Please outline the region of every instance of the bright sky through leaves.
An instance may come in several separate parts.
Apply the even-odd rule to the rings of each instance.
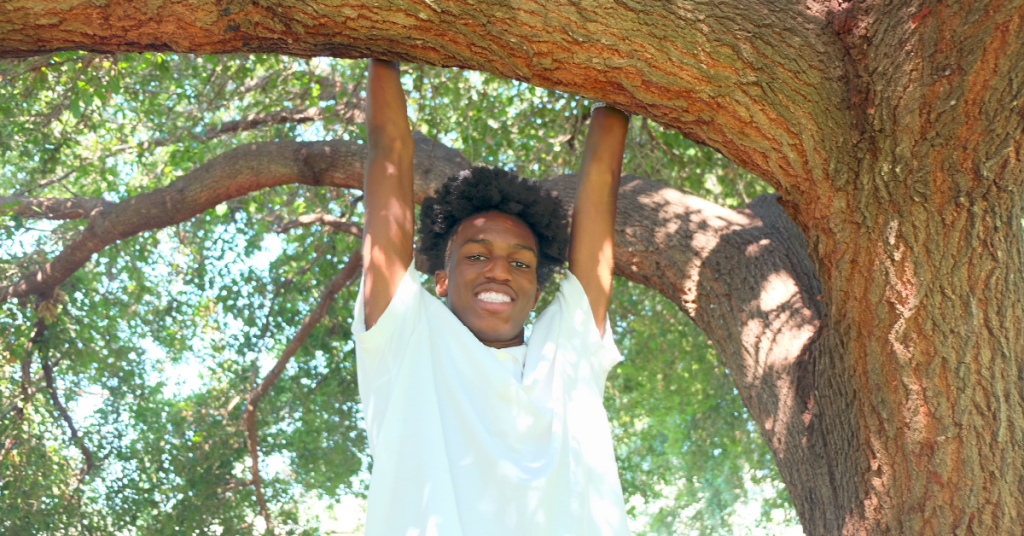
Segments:
[[[246,436],[241,420],[245,396],[272,366],[326,284],[358,244],[357,238],[313,225],[277,232],[297,216],[320,212],[359,223],[359,192],[289,185],[229,201],[185,223],[128,239],[104,249],[60,288],[66,296],[32,353],[35,372],[43,361],[53,362],[59,394],[99,464],[78,483],[83,457],[44,390],[33,394],[21,420],[11,412],[0,419],[0,437],[17,441],[0,462],[0,527],[7,531],[184,534],[221,526],[226,533],[249,534],[263,524],[249,480]],[[162,186],[227,149],[252,141],[359,139],[364,62],[260,56],[97,55],[62,52],[51,57],[0,61],[0,195],[102,198],[117,202]],[[779,534],[796,523],[770,455],[748,417],[713,349],[674,304],[650,289],[616,279],[611,314],[616,340],[627,359],[609,376],[606,404],[615,433],[620,471],[638,534]],[[261,404],[257,419],[265,494],[279,533],[317,534],[330,525],[326,508],[357,508],[368,469],[357,394],[349,321],[356,287],[346,287]],[[532,179],[573,171],[578,163],[589,107],[585,99],[479,73],[412,65],[402,67],[410,117],[418,131],[460,150],[476,164],[507,166]],[[739,206],[768,188],[712,151],[639,117],[631,123],[624,172],[642,175],[725,206]],[[82,231],[83,220],[54,223],[5,218],[0,277],[11,282],[52,256]],[[0,309],[3,406],[21,399],[21,363],[38,317],[31,303],[12,303]]]

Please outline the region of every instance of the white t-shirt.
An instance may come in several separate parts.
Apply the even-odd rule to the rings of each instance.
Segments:
[[[604,338],[599,335],[585,291],[572,274],[566,276],[553,303],[537,318],[527,345],[498,351],[482,344],[441,301],[420,286],[420,274],[411,266],[390,304],[372,329],[365,331],[361,288],[352,327],[356,344],[359,387],[373,462],[365,536],[571,536],[628,534],[626,515],[603,398],[605,378],[611,367],[622,359],[606,325]]]

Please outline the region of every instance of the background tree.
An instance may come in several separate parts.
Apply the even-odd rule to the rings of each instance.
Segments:
[[[5,533],[251,533],[270,523],[277,533],[316,533],[320,525],[309,504],[330,504],[365,490],[366,445],[359,423],[349,323],[355,288],[352,259],[361,215],[358,191],[329,186],[283,185],[218,204],[173,226],[126,237],[82,265],[48,301],[8,301],[0,324],[4,354],[0,518]],[[212,56],[63,53],[0,63],[0,149],[6,205],[4,280],[17,281],[82,237],[88,215],[200,173],[217,154],[255,142],[336,139],[331,147],[353,151],[346,165],[360,167],[361,97],[365,63],[266,56]],[[619,280],[612,314],[619,344],[628,359],[609,379],[607,404],[617,433],[619,463],[637,526],[653,533],[733,534],[754,520],[773,534],[792,512],[770,457],[707,340],[672,303],[649,288]],[[437,155],[447,143],[452,160],[514,167],[526,176],[547,177],[576,168],[589,108],[585,99],[477,73],[410,65],[403,72],[413,120]],[[632,126],[626,168],[729,205],[741,205],[766,187],[712,151],[638,118]],[[236,173],[228,180],[245,184],[248,175]]]
[[[83,0],[57,4],[18,4],[6,7],[0,53],[22,56],[63,49],[99,51],[166,50],[225,53],[239,50],[344,57],[371,56],[476,69],[613,102],[720,151],[776,189],[791,221],[771,203],[756,199],[744,210],[729,210],[635,179],[623,183],[624,216],[617,224],[618,273],[657,290],[686,311],[715,344],[751,416],[766,439],[805,529],[810,534],[960,533],[985,534],[1017,533],[1024,508],[1024,422],[1022,418],[1024,323],[1021,204],[1023,115],[1024,6],[1020,0],[965,3],[797,2],[680,2],[470,4],[466,2],[268,2],[94,3]],[[129,221],[132,208],[192,202],[203,209],[240,192],[218,188],[205,198],[186,181],[179,189],[161,191],[95,214],[78,243],[0,295],[44,297],[86,262],[93,250],[161,221]],[[338,146],[283,144],[217,157],[194,180],[246,162],[258,188],[283,180],[340,185]],[[442,158],[425,148],[419,183],[425,193]],[[568,194],[572,182],[552,183]]]

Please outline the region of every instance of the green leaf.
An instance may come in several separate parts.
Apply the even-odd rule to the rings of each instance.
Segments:
[[[215,525],[232,534],[254,534],[249,522],[258,512],[251,487],[232,487],[232,481],[248,481],[249,447],[239,426],[247,395],[286,344],[339,266],[360,244],[358,239],[312,226],[278,234],[273,229],[298,215],[321,212],[363,223],[359,192],[291,185],[262,191],[214,207],[213,211],[174,226],[126,238],[99,252],[60,287],[68,300],[51,311],[46,340],[33,348],[61,358],[57,380],[68,407],[95,408],[78,426],[100,464],[79,486],[80,449],[68,439],[63,420],[38,397],[32,418],[3,430],[20,445],[0,462],[0,530],[15,533],[91,533],[202,534]],[[318,77],[365,90],[365,62],[263,55],[128,54],[112,56],[65,51],[50,55],[44,69],[0,82],[0,192],[18,192],[72,172],[60,182],[34,190],[31,195],[123,199],[160,188],[229,149],[251,142],[290,139],[366,139],[363,124],[343,118],[344,94],[324,105],[330,121],[299,124],[269,124],[208,139],[202,135],[241,118],[319,104]],[[766,504],[793,513],[772,462],[707,340],[672,303],[648,289],[616,279],[611,313],[616,341],[626,358],[609,376],[606,405],[615,436],[621,479],[626,494],[656,505],[644,530],[675,533],[685,511],[693,534],[732,533],[728,512],[747,499],[744,478],[776,493]],[[266,497],[274,519],[298,532],[320,526],[294,514],[313,491],[329,502],[367,491],[361,476],[370,464],[358,395],[350,324],[359,285],[343,288],[326,319],[315,328],[259,408],[260,456],[287,461],[287,471],[265,478]],[[461,150],[476,163],[516,168],[525,176],[541,178],[577,169],[586,129],[587,100],[486,74],[410,65],[401,71],[413,127]],[[768,188],[715,153],[657,125],[633,119],[623,172],[641,174],[732,207]],[[85,221],[41,222],[42,234],[14,215],[3,229],[0,267],[8,280],[21,277],[57,254],[81,234]],[[0,346],[12,356],[23,355],[33,336],[37,313],[11,302],[0,305]],[[0,379],[0,399],[19,398],[17,373]],[[17,201],[0,207],[1,214],[12,215]],[[543,304],[552,299],[556,285],[544,290]],[[23,245],[16,258],[6,240]]]
[[[72,99],[69,108],[69,112],[75,120],[80,119],[82,112],[82,105],[81,98],[76,94]]]

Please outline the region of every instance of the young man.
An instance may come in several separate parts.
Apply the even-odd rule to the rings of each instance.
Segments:
[[[436,291],[446,305],[421,288],[413,262],[413,146],[397,64],[370,60],[367,113],[368,157],[365,188],[364,278],[354,321],[359,383],[373,463],[366,527],[367,536],[456,535],[628,535],[625,511],[606,414],[601,400],[608,370],[621,358],[612,340],[607,316],[612,281],[614,216],[628,116],[608,107],[594,110],[584,151],[570,239],[564,207],[534,181],[521,181],[502,170],[476,168],[449,179],[434,198],[424,200],[421,212],[421,249],[431,261]],[[539,296],[541,282],[568,257],[569,268],[555,300],[536,321],[526,345],[523,325]]]

